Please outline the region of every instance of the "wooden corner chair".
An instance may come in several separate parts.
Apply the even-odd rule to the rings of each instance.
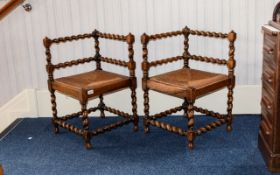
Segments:
[[[64,38],[50,39],[46,37],[43,42],[46,50],[47,63],[46,67],[48,75],[48,87],[50,92],[53,117],[52,121],[54,126],[54,132],[59,133],[59,127],[64,128],[83,137],[85,142],[85,147],[88,149],[92,148],[91,137],[132,122],[134,123],[134,131],[138,131],[138,121],[136,101],[136,86],[137,88],[135,73],[136,64],[133,58],[134,53],[133,49],[134,35],[128,34],[127,36],[103,33],[96,30],[94,32],[87,34],[65,37]],[[95,41],[95,50],[96,52],[94,57],[85,58],[68,61],[63,63],[53,64],[52,61],[51,51],[50,49],[53,44],[58,44],[66,42],[70,42],[76,40],[80,40],[92,37]],[[122,41],[128,43],[128,53],[129,61],[125,61],[112,58],[104,57],[100,55],[99,38]],[[125,89],[126,88],[131,88],[131,93],[132,115],[114,108],[106,106],[103,100],[103,95],[112,93],[119,90]],[[81,111],[75,113],[60,117],[57,116],[57,108],[55,92],[57,91],[78,100],[81,105]],[[103,119],[105,117],[104,110],[123,117],[125,119],[112,124],[92,130],[89,129],[89,113],[100,110],[100,115]],[[56,70],[73,66],[80,64],[88,63],[93,61],[96,62],[96,69],[88,72],[55,79],[53,74]],[[104,62],[128,68],[129,72],[129,76],[122,75],[107,71],[101,69],[101,62]],[[78,128],[78,127],[66,122],[66,121],[82,115],[82,122],[83,128]],[[87,108],[88,101],[96,97],[99,97],[100,101],[97,107]]]
[[[233,90],[235,83],[234,66],[235,68],[234,51],[235,51],[234,44],[236,37],[236,33],[232,31],[227,34],[192,30],[186,27],[183,30],[179,31],[150,35],[144,33],[141,37],[141,41],[143,49],[143,56],[142,69],[143,71],[142,86],[144,93],[144,125],[145,133],[149,132],[149,127],[150,125],[161,128],[174,133],[187,137],[189,149],[193,149],[194,145],[193,142],[196,137],[215,128],[224,124],[227,124],[227,131],[232,131],[232,118],[233,96]],[[205,37],[228,39],[229,43],[229,58],[228,60],[202,56],[192,55],[189,51],[189,35],[195,35]],[[149,62],[148,59],[148,50],[147,46],[150,41],[167,38],[168,37],[178,36],[180,35],[184,36],[184,51],[183,55]],[[224,115],[202,108],[194,106],[194,102],[198,98],[225,87],[228,87],[227,114]],[[184,101],[182,105],[154,115],[149,115],[149,90],[151,90],[170,95],[183,99]],[[215,64],[226,65],[228,69],[228,73],[227,75],[192,69],[189,66],[189,59]],[[183,110],[188,121],[187,124],[187,130],[185,130],[157,120],[164,117],[182,110]],[[150,68],[177,61],[180,60],[185,60],[182,68],[177,70],[149,77],[149,70]],[[202,113],[213,117],[217,119],[216,121],[208,124],[195,130],[194,127],[195,122],[194,117],[194,111]]]

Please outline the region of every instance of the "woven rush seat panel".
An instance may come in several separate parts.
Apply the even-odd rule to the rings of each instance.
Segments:
[[[195,95],[196,97],[204,95],[214,90],[217,90],[224,87],[228,86],[229,79],[227,75],[212,73],[204,71],[187,68],[183,68],[181,69],[165,73],[151,77],[147,82],[148,88],[159,92],[165,93],[176,96],[182,98],[187,98],[192,95]]]
[[[54,80],[53,85],[52,85],[54,89],[60,91],[60,92],[73,97],[75,98],[82,99],[83,94],[87,95],[88,97],[89,98],[97,96],[104,93],[108,93],[114,91],[119,90],[123,88],[129,87],[130,83],[129,77],[122,75],[114,73],[101,70],[96,70],[88,72],[60,78]]]

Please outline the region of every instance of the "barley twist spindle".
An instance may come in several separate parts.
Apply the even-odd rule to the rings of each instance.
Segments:
[[[199,107],[194,106],[194,110],[197,112],[199,112],[205,114],[205,115],[214,117],[218,119],[220,119],[224,118],[224,115],[222,115],[216,112],[209,110]]]
[[[210,63],[221,65],[227,65],[228,61],[224,59],[220,59],[216,58],[203,56],[195,55],[190,55],[189,58],[190,59],[194,60],[199,61]]]
[[[131,119],[123,119],[125,120],[118,121],[114,123],[101,127],[97,128],[93,131],[90,132],[91,137],[92,136],[95,136],[99,134],[106,133],[104,132],[111,131],[113,129],[115,129],[119,127],[127,124],[131,122]]]
[[[121,116],[127,119],[131,118],[130,117],[130,115],[128,113],[121,111],[117,109],[111,108],[113,107],[104,106],[104,110],[107,111],[108,111],[119,116]]]
[[[155,120],[149,120],[149,123],[154,126],[167,130],[167,131],[175,133],[182,136],[186,136],[186,132],[181,128],[176,127],[166,123],[157,121]]]
[[[114,59],[113,58],[105,57],[101,56],[103,57],[100,57],[100,59],[103,63],[104,62],[117,65],[124,67],[128,67],[128,63],[126,61]]]
[[[155,120],[160,118],[165,117],[172,114],[173,113],[175,113],[182,110],[182,106],[177,106],[179,107],[172,108],[162,112],[149,116],[150,119]]]
[[[174,31],[170,32],[163,33],[152,35],[149,36],[150,40],[165,39],[163,38],[171,37],[175,36],[182,35],[182,31]]]
[[[92,34],[93,38],[94,36],[95,43],[95,47],[96,55],[95,53],[96,63],[96,68],[97,70],[101,70],[102,69],[101,66],[101,62],[100,57],[101,57],[100,53],[99,40],[99,31],[95,30],[94,31]]]
[[[149,67],[154,67],[156,66],[165,64],[177,61],[185,58],[182,56],[175,56],[177,57],[172,57],[164,59],[163,59],[152,61],[149,63]]]
[[[69,67],[80,64],[88,63],[89,62],[97,60],[94,58],[96,57],[88,57],[86,58],[82,58],[74,60],[68,61],[61,63],[60,63],[53,65],[54,70],[55,69],[59,69]]]
[[[206,31],[190,30],[190,34],[195,35],[208,37],[219,38],[227,38],[228,35],[223,33],[212,32]]]
[[[126,36],[122,35],[112,34],[108,33],[104,33],[98,32],[98,36],[101,38],[109,39],[114,40],[122,41],[126,41]]]
[[[206,125],[206,126],[200,128],[196,130],[196,134],[199,135],[200,135],[207,132],[212,130],[215,129],[215,128],[220,126],[226,123],[227,120],[225,119],[220,119],[216,121]]]
[[[185,68],[189,68],[189,54],[190,56],[189,49],[189,40],[190,30],[187,26],[183,29],[184,39],[184,51],[183,55],[184,59],[184,66]]]
[[[92,34],[88,33],[90,34],[83,34],[68,36],[64,37],[56,38],[52,40],[52,43],[59,44],[59,43],[63,43],[71,41],[83,39],[90,38],[92,37]]]

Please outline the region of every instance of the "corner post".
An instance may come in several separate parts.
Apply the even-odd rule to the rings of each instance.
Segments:
[[[54,67],[52,63],[51,62],[51,53],[50,48],[52,44],[52,40],[47,37],[45,37],[43,41],[44,46],[46,50],[45,51],[46,59],[47,61],[46,70],[48,74],[48,88],[50,93],[52,109],[52,114],[53,116],[52,121],[54,128],[54,133],[59,133],[59,128],[57,123],[56,122],[58,118],[57,115],[57,107],[56,100],[55,91],[52,87],[52,83],[54,80],[53,74],[54,70]]]
[[[145,133],[148,133],[149,131],[149,125],[148,121],[149,117],[149,92],[148,94],[149,89],[147,87],[147,81],[149,78],[149,67],[148,56],[148,52],[147,45],[150,39],[148,35],[145,32],[141,37],[142,49],[143,53],[142,58],[143,56],[142,67],[143,73],[142,84],[142,88],[144,92],[143,96],[144,98],[144,129]]]
[[[128,67],[130,76],[131,86],[130,85],[131,93],[131,97],[132,101],[131,101],[133,117],[134,125],[134,131],[138,131],[138,123],[139,119],[137,113],[137,101],[136,94],[137,82],[135,74],[136,64],[133,58],[134,56],[134,54],[133,45],[135,41],[134,34],[133,36],[130,32],[126,37],[126,41],[128,45],[128,59],[129,57]]]
[[[227,40],[228,38],[229,44],[229,59],[227,64],[228,70],[228,75],[230,78],[230,80],[227,87],[228,88],[228,92],[227,97],[228,97],[227,104],[227,131],[231,131],[232,129],[232,124],[233,118],[232,114],[233,102],[233,89],[235,85],[235,77],[234,72],[235,64],[234,54],[235,50],[234,43],[236,39],[236,33],[233,31],[231,31],[228,35]]]

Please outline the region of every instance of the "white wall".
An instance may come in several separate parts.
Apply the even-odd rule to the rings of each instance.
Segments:
[[[67,35],[92,32],[95,28],[105,32],[124,34],[131,32],[136,35],[135,52],[135,59],[137,62],[137,75],[140,80],[141,74],[140,66],[141,58],[141,48],[139,38],[143,32],[150,34],[181,29],[186,25],[194,29],[227,32],[233,29],[238,33],[238,39],[236,43],[237,75],[237,81],[239,85],[255,85],[260,84],[261,67],[262,59],[261,53],[262,43],[261,25],[266,23],[271,19],[273,8],[278,0],[156,0],[27,0],[33,5],[33,10],[29,13],[25,12],[22,7],[19,7],[12,13],[0,22],[0,57],[1,61],[0,68],[0,90],[1,94],[0,105],[2,105],[24,89],[29,88],[33,88],[46,89],[46,85],[45,58],[42,42],[43,36],[56,37]],[[64,47],[56,47],[53,53],[57,61],[61,61],[66,59],[92,55],[93,53],[91,40],[83,43],[79,42],[72,45],[68,44]],[[222,42],[214,42],[211,40],[197,40],[191,39],[191,51],[202,55],[219,56],[226,58],[227,51]],[[182,39],[169,40],[164,41],[158,46],[151,45],[150,54],[150,58],[158,58],[166,56],[178,55],[182,53]],[[127,52],[124,45],[118,46],[106,42],[102,44],[102,52],[108,52],[109,56],[116,55],[116,57],[126,57]],[[90,69],[91,65],[85,65],[87,66],[70,69],[57,75],[64,75],[68,73],[73,73]],[[203,69],[205,64],[193,66]],[[217,70],[216,66],[210,66],[210,70]],[[121,68],[117,68],[117,71],[124,72]],[[167,66],[168,70],[173,67]],[[225,71],[220,68],[218,70]]]

